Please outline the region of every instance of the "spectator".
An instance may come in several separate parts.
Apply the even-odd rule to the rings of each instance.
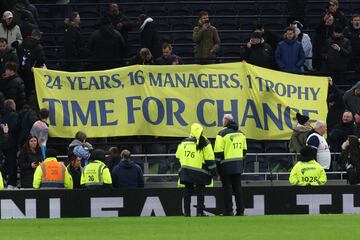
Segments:
[[[29,136],[26,143],[23,146],[20,152],[18,160],[18,166],[20,170],[20,179],[21,187],[24,188],[32,188],[33,178],[36,169],[40,162],[44,161],[43,160],[40,147],[39,146],[37,138],[34,136]]]
[[[264,38],[264,41],[270,45],[272,50],[274,51],[276,49],[279,42],[279,36],[275,33],[267,29],[266,25],[260,22],[256,22],[254,26],[254,30],[260,30],[262,33],[262,38]]]
[[[305,12],[305,11],[307,0],[288,0],[287,3],[287,8],[289,17],[288,20],[288,24],[296,20],[297,21],[304,22]]]
[[[119,32],[115,30],[108,18],[102,18],[99,23],[99,29],[94,32],[90,38],[89,43],[89,48],[93,53],[93,57],[95,61],[93,68],[93,70],[102,70],[114,68],[118,67],[122,65],[121,61],[124,56],[125,52],[125,43],[123,38]]]
[[[332,78],[330,76],[329,78],[329,86],[328,90],[329,94],[327,98],[328,108],[328,112],[326,120],[327,126],[327,130],[328,136],[331,131],[335,125],[339,123],[341,121],[345,108],[343,100],[343,96],[344,94],[333,82]]]
[[[353,134],[359,138],[360,138],[360,112],[357,112],[354,116],[354,129]]]
[[[358,81],[352,88],[345,92],[343,99],[345,106],[346,109],[350,111],[354,114],[360,111],[360,81]]]
[[[162,56],[158,57],[155,62],[155,64],[160,65],[172,65],[175,60],[176,62],[176,55],[172,54],[172,48],[171,44],[167,43],[164,43],[162,46]]]
[[[2,145],[4,156],[5,154],[5,160],[3,168],[3,176],[7,178],[8,189],[14,189],[17,185],[17,164],[16,160],[17,156],[17,145],[16,141],[18,125],[18,115],[16,112],[16,103],[11,99],[7,99],[4,103],[4,108],[3,123],[7,125],[9,130],[8,133],[8,139],[7,144]]]
[[[352,48],[352,56],[356,59],[352,59],[350,68],[359,72],[360,70],[360,14],[354,14],[352,17],[351,24],[347,27],[345,28],[344,32],[344,36],[350,40]]]
[[[285,39],[279,43],[277,47],[275,56],[277,64],[281,71],[292,73],[302,73],[303,66],[305,62],[305,56],[303,48],[301,44],[296,39],[295,29],[292,27],[287,27],[285,34]]]
[[[332,37],[327,40],[322,51],[323,53],[323,58],[325,62],[326,71],[333,73],[343,72],[346,71],[352,50],[350,40],[344,37],[343,36],[343,28],[340,26],[335,26]],[[333,79],[336,84],[341,83],[338,76],[337,79]]]
[[[87,165],[91,154],[90,152],[94,149],[90,143],[86,142],[86,139],[87,137],[85,133],[81,131],[78,131],[75,135],[75,139],[70,143],[69,148],[69,152],[72,153],[76,154],[77,156],[81,157],[81,166],[83,167]]]
[[[80,60],[81,59],[89,55],[88,51],[85,47],[85,44],[81,34],[80,28],[81,20],[80,16],[78,12],[72,12],[69,18],[66,18],[64,22],[65,26],[64,35],[64,57],[66,61],[65,71],[82,71],[82,64]]]
[[[326,170],[329,170],[331,165],[331,156],[330,152],[329,147],[324,137],[323,137],[326,132],[326,123],[323,121],[317,121],[313,129],[309,134],[306,144],[307,145],[315,149],[316,151],[316,159],[319,164]]]
[[[154,65],[154,60],[153,56],[151,52],[148,48],[142,48],[136,56],[132,57],[130,61],[130,65],[137,65],[135,64],[144,65]]]
[[[243,48],[243,59],[249,63],[255,65],[266,68],[273,68],[274,66],[274,59],[273,52],[270,45],[265,42],[264,38],[262,38],[262,32],[259,30],[255,30],[251,35],[250,41],[247,43],[246,47]]]
[[[303,30],[303,25],[302,23],[298,21],[295,21],[291,23],[291,26],[295,28],[295,33],[297,37],[297,39],[302,45],[304,51],[305,57],[306,58],[304,66],[306,71],[312,70],[312,61],[313,53],[312,49],[313,49],[311,40],[308,34],[304,33]]]
[[[1,143],[0,152],[0,189],[1,191],[4,187],[4,183],[2,175],[3,170],[4,156],[3,149],[5,144],[6,145],[8,142],[9,132],[8,125],[6,124],[0,124],[0,145]]]
[[[140,14],[137,20],[137,24],[140,28],[140,43],[142,48],[148,48],[151,52],[155,59],[161,56],[161,45],[158,34],[156,28],[153,23],[154,20],[150,17],[147,16],[143,14]]]
[[[4,74],[5,70],[5,64],[8,62],[14,62],[18,64],[18,57],[16,53],[16,51],[8,46],[7,41],[7,39],[1,37],[0,40],[0,76],[2,76]]]
[[[107,166],[109,167],[109,170],[112,174],[112,171],[117,164],[119,164],[120,160],[120,156],[119,149],[116,147],[110,147],[108,151],[108,162]]]
[[[10,46],[16,49],[22,42],[23,38],[19,27],[13,19],[13,15],[11,11],[8,11],[4,12],[2,20],[0,24],[0,37],[5,38]]]
[[[42,108],[39,113],[40,119],[34,123],[30,131],[30,133],[32,136],[36,136],[38,140],[38,143],[41,149],[43,158],[44,160],[46,157],[46,144],[48,140],[48,130],[49,126],[47,122],[49,117],[49,110],[46,108]]]
[[[342,162],[345,169],[346,169],[348,181],[351,185],[360,183],[360,148],[359,139],[357,136],[351,135],[349,135],[347,141],[343,144],[342,148],[343,150],[341,156]]]
[[[21,110],[25,102],[25,96],[24,83],[17,73],[17,71],[18,67],[16,63],[12,62],[7,62],[5,66],[5,72],[3,75],[2,84],[0,87],[6,99],[12,99],[14,100],[16,104],[17,110]]]
[[[33,189],[46,188],[62,188],[73,189],[73,184],[71,176],[62,162],[58,162],[56,157],[58,152],[54,149],[47,149],[46,154],[47,158],[42,162],[40,162],[35,171],[33,179]]]
[[[342,121],[336,125],[334,127],[332,131],[330,132],[329,137],[329,143],[332,151],[335,152],[341,152],[341,146],[346,140],[348,136],[353,134],[353,117],[352,113],[347,110],[345,110],[342,117]]]
[[[122,10],[121,6],[115,3],[110,3],[108,11],[105,15],[105,17],[109,18],[114,28],[120,32],[124,39],[125,43],[127,43],[128,37],[128,32],[132,30],[134,26],[133,22],[130,21],[125,15],[123,11]]]
[[[33,125],[39,118],[36,111],[33,110],[29,105],[25,104],[22,110],[18,112],[19,116],[18,123],[19,124],[18,133],[18,139],[17,137],[18,146],[22,147],[26,142],[28,137],[30,134],[31,129]]]
[[[143,173],[141,169],[136,163],[131,160],[130,159],[130,151],[125,149],[121,152],[120,157],[121,155],[121,162],[117,165],[115,167],[111,173],[112,173],[113,186],[115,188],[143,188],[144,186],[144,182]]]
[[[81,157],[73,153],[69,153],[68,157],[69,159],[69,163],[67,167],[67,171],[68,171],[72,178],[73,184],[73,188],[75,189],[82,188],[81,183],[80,185],[81,178],[81,174],[83,170],[83,169],[81,166]]]
[[[42,33],[37,29],[33,29],[30,37],[25,38],[23,42],[18,49],[18,54],[20,63],[20,67],[19,72],[23,79],[25,79],[25,89],[27,100],[32,95],[36,95],[35,90],[35,83],[33,71],[33,67],[42,68],[46,67],[45,63],[46,59],[43,47],[41,44]]]
[[[106,159],[105,155],[105,151],[100,149],[95,149],[91,154],[91,162],[86,166],[84,168],[82,172],[81,179],[81,185],[82,185],[87,188],[111,188],[112,184],[112,181],[110,172],[108,168],[104,163]]]
[[[192,39],[195,44],[194,53],[195,62],[196,61],[201,64],[214,63],[214,59],[216,56],[220,48],[220,39],[216,28],[210,24],[208,13],[202,10],[199,15],[198,26],[194,26],[193,33]]]
[[[327,177],[325,172],[323,168],[320,164],[316,162],[315,157],[315,150],[308,146],[306,146],[300,150],[300,159],[292,169],[290,174],[289,181],[291,185],[304,186],[311,186],[324,185],[327,181]]]
[[[38,18],[38,14],[36,8],[32,5],[29,4],[28,0],[17,0],[17,2],[12,9],[13,17],[14,22],[17,23],[20,29],[23,38],[30,36],[33,29],[38,28],[38,23],[39,25]]]
[[[330,0],[327,8],[325,11],[324,20],[330,16],[330,15],[333,16],[335,25],[341,25],[343,29],[347,24],[347,20],[345,14],[340,10],[339,9],[339,5],[338,0]]]
[[[322,69],[321,68],[321,55],[322,49],[326,41],[332,36],[334,28],[334,18],[332,15],[328,15],[328,17],[324,18],[321,22],[317,27],[315,31],[316,31],[314,42],[313,47],[314,45],[314,50],[313,67],[318,70]]]
[[[298,113],[297,112],[296,117],[298,124],[293,128],[293,132],[289,143],[289,148],[290,152],[295,153],[299,153],[302,148],[306,146],[306,141],[310,131],[312,130],[312,127],[310,126],[309,117],[305,115],[300,115],[302,114]]]

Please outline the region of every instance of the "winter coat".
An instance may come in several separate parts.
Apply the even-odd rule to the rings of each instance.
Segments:
[[[349,135],[353,135],[353,122],[345,123],[341,122],[341,123],[336,125],[332,130],[329,135],[329,144],[332,152],[340,152],[341,150],[341,146],[347,139]]]
[[[326,42],[322,51],[323,57],[323,59],[325,59],[327,70],[333,72],[342,72],[347,70],[347,68],[350,57],[352,53],[352,49],[351,44],[349,39],[343,37],[336,39],[338,38],[330,37]],[[331,46],[332,44],[336,44],[340,47],[340,51],[335,50]]]
[[[20,177],[21,187],[24,188],[32,188],[33,178],[33,174],[34,176],[35,169],[32,168],[31,164],[34,162],[39,162],[43,161],[42,156],[42,154],[40,149],[36,149],[36,152],[31,151],[31,150],[24,147],[20,152],[20,154],[18,160],[18,166],[20,169]]]
[[[5,144],[3,144],[3,149],[13,149],[11,150],[17,149],[17,138],[16,140],[18,133],[18,115],[14,110],[9,107],[4,107],[3,114],[3,119],[2,123],[3,123],[7,124],[9,128],[8,139],[7,143]]]
[[[301,33],[301,36],[299,36],[299,39],[302,45],[304,51],[305,57],[306,58],[304,66],[308,69],[306,70],[311,70],[313,69],[312,64],[313,51],[312,43],[310,38],[308,34],[304,33]],[[311,59],[306,59],[309,58]]]
[[[2,19],[0,25],[0,37],[7,39],[8,45],[11,46],[13,42],[18,41],[18,45],[20,45],[21,44],[23,39],[22,36],[20,29],[18,25],[16,25],[14,21],[10,24],[10,26],[7,25],[4,19]]]
[[[82,37],[80,30],[80,28],[76,26],[68,19],[67,18],[64,22],[65,26],[64,35],[64,55],[65,59],[71,59],[69,60],[77,59],[81,59],[84,54],[85,50],[85,44]]]
[[[209,25],[209,27],[204,30],[201,26],[196,26],[195,28],[194,26],[192,39],[195,44],[194,53],[194,57],[197,58],[214,58],[220,49],[220,43],[221,45],[220,37],[219,37],[217,29],[213,26]]]
[[[118,31],[114,29],[112,25],[104,25],[94,32],[90,38],[89,43],[89,49],[93,52],[93,56],[99,63],[94,65],[96,69],[108,69],[117,67],[121,65],[121,64],[115,61],[124,57],[125,50],[125,46],[124,39]]]
[[[345,93],[343,97],[344,105],[345,103],[345,108],[353,113],[353,115],[357,112],[359,112],[360,110],[360,95],[355,95],[354,91],[355,89],[354,87],[345,92]]]
[[[276,56],[276,61],[281,71],[293,73],[302,73],[302,68],[305,62],[305,56],[303,48],[301,44],[296,40],[282,40],[278,45],[275,56]]]
[[[306,141],[310,132],[313,129],[309,126],[306,126],[298,124],[293,128],[293,132],[291,138],[290,137],[289,148],[290,152],[294,152],[299,153],[302,148],[306,146]]]
[[[162,52],[161,43],[155,26],[154,26],[152,18],[147,18],[144,22],[142,26],[140,28],[140,35],[141,47],[149,49],[155,59],[161,56]]]
[[[116,188],[143,188],[144,186],[144,182],[143,173],[140,167],[134,162],[130,160],[123,160],[113,169],[112,174],[113,187]]]
[[[262,43],[258,44],[254,44],[249,48],[245,47],[244,50],[243,56],[244,60],[251,64],[262,67],[267,68],[273,68],[274,66],[274,58],[271,46],[263,41],[262,39]]]
[[[90,143],[86,142],[82,142],[77,139],[74,139],[69,145],[69,153],[72,153],[81,158],[81,166],[83,167],[87,165],[91,154],[91,152],[93,149],[92,145]]]
[[[328,89],[329,94],[333,94],[334,96],[335,103],[333,106],[329,106],[326,120],[327,126],[327,131],[328,135],[334,127],[336,125],[340,122],[342,121],[342,116],[345,110],[344,102],[343,101],[343,97],[344,93],[338,89],[335,85],[331,85],[333,86],[329,86],[329,91]]]
[[[105,16],[110,19],[111,22],[115,29],[119,31],[123,37],[126,44],[128,37],[128,32],[132,30],[134,26],[134,24],[129,20],[127,16],[123,15],[125,14],[121,12],[120,11],[118,15],[111,15],[107,13]],[[123,25],[121,29],[120,29],[116,26],[120,23],[124,24]]]
[[[82,168],[76,169],[69,164],[67,167],[67,169],[72,178],[73,184],[73,188],[75,189],[82,188],[81,183],[80,185],[81,180],[81,176]]]
[[[344,31],[344,37],[348,38],[350,40],[352,49],[352,54],[359,57],[360,55],[360,29],[355,29],[350,23],[350,26],[346,27]]]
[[[2,80],[3,84],[1,87],[2,91],[3,92],[6,99],[12,99],[15,101],[17,110],[21,110],[25,102],[25,94],[24,83],[22,79],[16,74],[15,75],[5,78]]]
[[[177,58],[175,54],[174,56],[173,54],[169,56],[165,58],[166,57],[161,56],[156,59],[155,64],[158,65],[172,65],[172,64],[176,59]]]
[[[37,40],[31,37],[27,37],[19,47],[18,52],[20,67],[23,67],[23,58],[26,54],[27,49],[30,53],[31,60],[33,67],[41,67],[46,64],[46,60],[45,53],[43,47],[40,43],[39,40]],[[30,69],[24,69],[27,70],[32,70]]]
[[[5,64],[10,61],[14,62],[18,64],[19,64],[18,56],[14,50],[12,48],[8,47],[4,50],[4,51],[0,53],[0,77],[5,71]]]
[[[19,121],[18,126],[19,124],[18,144],[19,146],[23,146],[27,140],[33,125],[39,118],[36,112],[26,105],[25,105],[22,111],[19,112],[19,116],[18,121]]]

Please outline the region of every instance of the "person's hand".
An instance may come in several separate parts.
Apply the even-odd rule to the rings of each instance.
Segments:
[[[32,162],[31,165],[31,166],[33,169],[38,168],[36,167],[40,164],[36,162]]]
[[[1,124],[1,128],[2,128],[4,134],[7,134],[9,130],[8,126],[5,122],[5,124]]]
[[[338,44],[333,44],[335,43],[331,44],[331,46],[334,50],[339,51],[340,51],[341,48],[340,48]]]
[[[124,24],[120,22],[120,24],[119,22],[116,26],[116,29],[121,30],[123,28]]]
[[[251,48],[251,46],[252,46],[250,41],[246,44],[247,48]]]
[[[328,77],[328,82],[331,87],[333,85],[333,81],[332,77]]]

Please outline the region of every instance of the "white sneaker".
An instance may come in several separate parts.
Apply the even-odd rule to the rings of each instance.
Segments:
[[[7,189],[12,190],[18,189],[17,188],[17,187],[12,185],[8,185],[7,188]]]

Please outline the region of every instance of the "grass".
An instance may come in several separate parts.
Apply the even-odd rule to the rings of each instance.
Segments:
[[[277,215],[273,216],[218,217],[193,217],[189,218],[181,217],[136,217],[102,218],[47,219],[25,220],[0,220],[0,225],[1,239],[16,240],[43,240],[54,240],[58,239],[67,240],[90,240],[94,239],[99,240],[112,239],[125,240],[129,239],[134,240],[158,240],[162,239],[193,240],[201,239],[208,240],[224,240],[271,239],[279,240],[283,239],[290,240],[296,239],[307,240],[315,239],[319,240],[323,239],[330,240],[334,239],[338,240],[343,239],[359,239],[360,233],[360,215]]]

